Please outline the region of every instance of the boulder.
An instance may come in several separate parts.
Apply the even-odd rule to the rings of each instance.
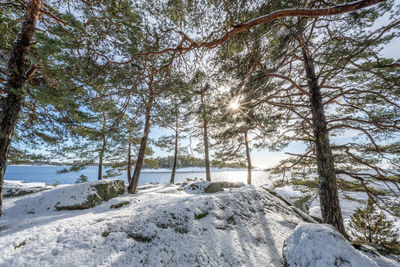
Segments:
[[[15,197],[35,193],[46,190],[52,189],[53,187],[41,182],[31,183],[26,183],[22,181],[16,181],[6,180],[4,181],[3,190],[3,197],[7,198],[8,197]]]
[[[213,193],[220,192],[224,191],[224,188],[239,188],[243,186],[245,186],[245,184],[240,182],[229,182],[221,181],[223,182],[219,182],[199,181],[201,182],[196,182],[186,183],[182,184],[183,190],[188,193],[200,194],[207,193]]]
[[[120,180],[104,180],[102,181],[78,184],[63,188],[62,192],[64,196],[60,200],[54,207],[58,210],[75,210],[91,208],[99,204],[104,201],[107,201],[120,195],[125,192],[125,186],[124,181]],[[80,192],[77,195],[77,191]]]
[[[214,182],[218,184],[219,184],[224,188],[239,188],[245,186],[245,184],[241,182],[231,182],[224,181],[220,182]]]
[[[324,224],[314,224],[308,223],[297,226],[294,232],[285,240],[283,249],[284,265],[290,267],[317,267],[322,266],[326,267],[335,266],[360,266],[364,267],[375,266],[379,266],[376,262],[359,251],[354,248],[334,227]]]
[[[214,193],[224,191],[223,187],[222,187],[221,183],[210,183],[206,188],[205,186],[204,192],[207,193]]]
[[[205,193],[214,193],[224,191],[224,188],[239,188],[243,186],[245,186],[245,184],[240,182],[229,182],[224,181],[220,182],[213,182],[208,185],[204,190]]]

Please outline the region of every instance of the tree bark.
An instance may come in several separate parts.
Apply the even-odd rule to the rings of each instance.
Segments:
[[[251,171],[252,167],[251,160],[250,152],[248,138],[248,130],[245,130],[244,132],[244,136],[246,151],[247,166],[248,170],[247,177],[247,184],[251,184]]]
[[[202,110],[203,124],[203,136],[204,146],[205,158],[206,178],[207,181],[211,181],[210,167],[209,152],[208,133],[208,122],[207,118],[205,101],[204,96],[204,90],[202,90],[201,95]]]
[[[127,171],[127,178],[129,184],[131,181],[131,170],[132,166],[131,151],[132,142],[131,133],[129,137],[128,150],[128,154]]]
[[[106,117],[104,111],[103,114],[103,118],[102,135],[102,147],[99,156],[98,176],[98,180],[102,180],[102,176],[103,160],[104,155],[106,147],[106,137],[105,133],[106,127]]]
[[[99,181],[102,180],[102,175],[103,159],[103,151],[101,151],[99,156],[98,171],[98,179]]]
[[[309,92],[311,94],[310,101],[315,140],[317,168],[320,180],[319,187],[320,203],[323,222],[333,225],[340,233],[346,236],[338,195],[334,161],[329,138],[329,134],[323,105],[321,92],[317,77],[315,73],[315,68],[312,56],[306,45],[300,40],[302,47],[303,58],[308,82]]]
[[[136,193],[140,174],[142,167],[144,159],[147,143],[148,136],[150,131],[151,121],[150,122],[151,116],[151,111],[153,103],[154,97],[152,90],[151,89],[151,93],[147,107],[146,105],[145,122],[144,133],[142,138],[137,160],[133,175],[128,187],[128,192],[132,194]]]
[[[25,14],[21,30],[15,43],[8,62],[7,83],[4,92],[6,96],[0,97],[0,217],[2,213],[2,192],[7,161],[8,154],[18,117],[24,100],[25,92],[23,88],[29,75],[33,73],[32,68],[29,72],[26,69],[27,54],[35,32],[35,27],[40,13],[40,9],[42,5],[42,0],[31,0],[28,5]]]
[[[171,184],[174,184],[175,180],[175,177],[177,165],[178,149],[178,136],[179,131],[178,118],[176,118],[175,133],[175,140],[174,155],[174,159],[173,164],[170,181]]]

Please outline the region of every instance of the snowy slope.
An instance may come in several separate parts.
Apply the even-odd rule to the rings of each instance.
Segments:
[[[44,192],[4,200],[5,212],[0,221],[0,266],[179,266],[282,266],[282,250],[284,241],[303,220],[289,207],[282,201],[262,189],[249,186],[213,194],[205,194],[191,193],[179,186],[159,185],[152,184],[140,187],[139,193],[135,195],[126,194],[86,210],[68,211],[42,210],[34,214],[27,212],[32,209],[38,210],[37,205],[42,204],[32,200],[42,199]],[[123,202],[128,204],[116,209],[109,206]],[[50,200],[43,199],[44,204]]]

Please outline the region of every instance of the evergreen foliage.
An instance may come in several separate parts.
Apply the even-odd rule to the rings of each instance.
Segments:
[[[88,177],[82,174],[81,174],[77,180],[75,182],[76,184],[81,183],[89,182],[88,181]]]
[[[400,254],[400,244],[399,240],[400,236],[398,232],[394,229],[394,225],[393,221],[388,219],[382,211],[377,211],[373,200],[369,199],[365,208],[361,209],[360,208],[356,209],[349,222],[350,230],[354,242],[361,244],[367,244],[375,247],[382,252],[387,253],[393,253]]]

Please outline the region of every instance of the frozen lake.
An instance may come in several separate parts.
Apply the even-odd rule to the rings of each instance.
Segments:
[[[64,184],[72,184],[78,179],[81,174],[86,175],[91,182],[97,180],[97,172],[98,170],[96,166],[90,166],[83,170],[78,172],[60,173],[56,172],[65,168],[68,166],[19,166],[11,165],[7,167],[5,178],[7,180],[19,180],[27,182],[43,182],[49,184],[53,184],[57,182]],[[247,169],[223,169],[211,168],[211,176],[213,181],[229,181],[246,183],[247,177]],[[146,169],[142,171],[139,182],[140,185],[151,182],[169,183],[171,171],[167,169]],[[177,183],[186,181],[187,178],[201,178],[205,179],[206,176],[204,168],[190,168],[178,169],[176,175],[175,180]],[[252,180],[254,185],[261,185],[269,182],[270,179],[267,173],[262,170],[252,170]],[[121,175],[113,178],[123,179],[127,184],[126,172]],[[103,174],[106,173],[104,169]]]

